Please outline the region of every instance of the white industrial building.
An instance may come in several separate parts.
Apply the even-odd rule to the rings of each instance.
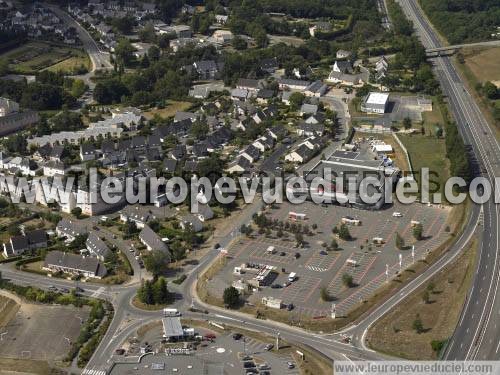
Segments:
[[[363,112],[372,113],[382,114],[386,112],[388,104],[389,95],[388,93],[374,92],[370,92],[361,105],[361,109]]]

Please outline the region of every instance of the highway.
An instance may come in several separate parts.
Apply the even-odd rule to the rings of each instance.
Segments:
[[[478,265],[473,284],[457,328],[447,347],[444,358],[462,360],[500,360],[499,340],[500,336],[499,316],[500,312],[500,301],[498,288],[500,273],[498,254],[499,246],[499,206],[490,199],[483,207],[482,228],[476,232],[481,238]],[[448,97],[451,109],[466,144],[470,145],[477,160],[476,170],[494,186],[495,178],[500,176],[500,148],[494,134],[488,125],[483,115],[465,86],[452,61],[447,57],[438,57],[432,60],[444,94]],[[408,18],[412,20],[423,45],[429,50],[442,47],[439,38],[415,0],[399,0],[401,5]]]

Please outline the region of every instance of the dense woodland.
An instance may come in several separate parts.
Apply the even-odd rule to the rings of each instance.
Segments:
[[[419,0],[424,10],[433,23],[438,29],[448,40],[452,44],[486,40],[491,38],[491,34],[496,31],[496,27],[500,26],[499,22],[500,18],[500,2],[497,0]]]

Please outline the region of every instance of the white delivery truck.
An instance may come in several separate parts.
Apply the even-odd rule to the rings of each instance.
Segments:
[[[165,308],[164,307],[163,312],[164,317],[172,317],[179,316],[181,315],[179,311],[177,309],[171,308]]]
[[[297,276],[295,272],[291,272],[288,277],[288,281],[290,282],[294,282],[296,280]]]
[[[276,251],[274,246],[269,246],[266,250],[267,253],[270,254],[274,254]]]

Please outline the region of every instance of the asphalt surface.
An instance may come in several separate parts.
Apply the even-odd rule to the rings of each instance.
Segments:
[[[499,246],[498,232],[499,206],[490,199],[483,207],[482,227],[475,232],[481,237],[481,246],[479,250],[479,261],[472,288],[457,328],[447,347],[445,354],[445,359],[470,360],[500,360],[500,327],[499,323],[500,303],[498,287],[500,274],[498,254]],[[444,94],[448,97],[451,109],[466,144],[470,146],[477,161],[475,168],[476,172],[489,181],[494,186],[495,177],[500,176],[500,148],[495,136],[477,105],[469,93],[451,60],[447,57],[439,57],[432,60]],[[443,47],[439,38],[415,0],[400,0],[399,2],[407,16],[412,20],[419,36],[427,49]]]
[[[83,75],[74,76],[72,77],[82,79],[92,90],[95,86],[95,85],[90,78],[94,75],[96,70],[103,69],[112,69],[113,67],[110,61],[110,54],[101,50],[95,40],[91,36],[86,29],[82,26],[65,11],[58,7],[50,4],[44,4],[69,26],[74,27],[76,30],[84,48],[90,57],[92,64],[92,68],[90,72]]]

